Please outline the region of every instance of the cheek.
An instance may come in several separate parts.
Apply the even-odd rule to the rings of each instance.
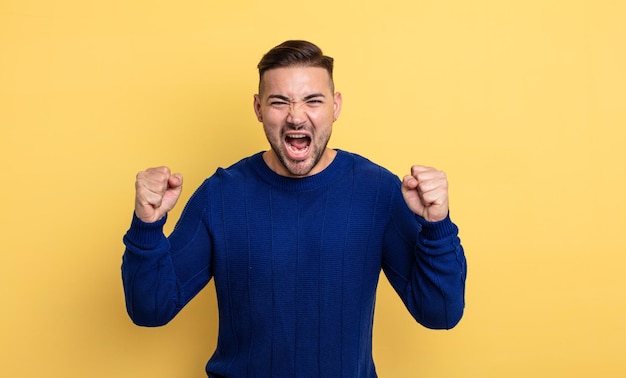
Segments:
[[[276,138],[280,138],[280,134],[282,129],[282,123],[279,118],[271,116],[265,113],[263,116],[263,122],[262,120],[264,131],[269,137],[270,135]]]
[[[333,113],[332,108],[330,111],[326,110],[322,112],[316,112],[310,115],[310,117],[309,117],[314,124],[319,127],[326,127],[331,126],[335,118],[334,111]]]
[[[270,108],[266,108],[262,113],[263,118],[264,122],[268,124],[269,125],[281,125],[284,121],[286,117],[286,113],[279,110]]]

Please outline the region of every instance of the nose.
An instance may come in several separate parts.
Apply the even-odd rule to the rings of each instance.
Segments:
[[[306,113],[303,104],[299,102],[293,102],[290,104],[289,111],[287,117],[287,122],[292,125],[299,126],[303,124],[306,120]]]

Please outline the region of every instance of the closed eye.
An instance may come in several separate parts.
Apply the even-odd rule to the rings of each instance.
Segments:
[[[268,102],[270,106],[283,106],[288,105],[290,100],[288,97],[281,95],[270,95],[268,98]]]
[[[321,94],[313,94],[308,96],[304,97],[304,101],[308,104],[314,106],[319,105],[324,103],[325,97]]]
[[[288,103],[283,101],[271,101],[270,104],[272,106],[283,106],[288,105]]]

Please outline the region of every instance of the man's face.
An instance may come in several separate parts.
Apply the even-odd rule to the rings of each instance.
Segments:
[[[302,177],[318,173],[328,166],[334,157],[335,151],[326,148],[331,135],[333,123],[339,115],[341,108],[341,93],[333,93],[332,85],[328,72],[322,67],[299,67],[295,66],[268,70],[263,75],[260,87],[260,94],[254,96],[254,107],[258,120],[262,122],[266,136],[272,148],[263,156],[272,170],[283,176]]]

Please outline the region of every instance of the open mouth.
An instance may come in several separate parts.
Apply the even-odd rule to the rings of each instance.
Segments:
[[[304,158],[307,154],[311,143],[311,139],[308,135],[304,134],[290,134],[285,137],[285,143],[288,151],[291,156],[291,158],[296,160]]]

